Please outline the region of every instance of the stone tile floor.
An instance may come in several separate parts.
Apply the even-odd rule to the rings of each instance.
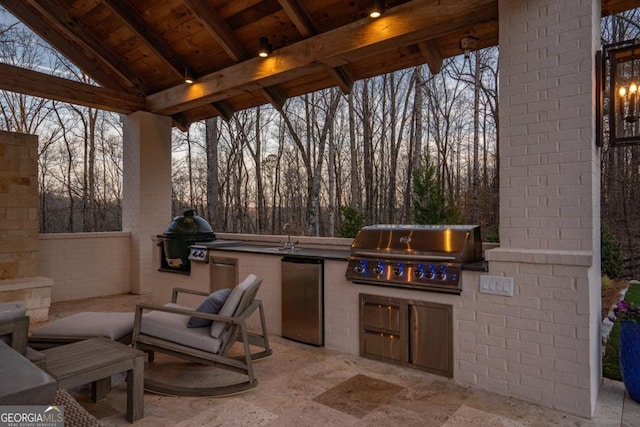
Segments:
[[[622,383],[605,379],[601,387],[594,420],[584,419],[511,398],[455,384],[452,380],[418,371],[290,341],[276,336],[270,336],[274,355],[255,363],[254,367],[259,383],[256,388],[237,395],[220,398],[170,397],[145,393],[145,418],[135,423],[139,426],[405,426],[640,426],[640,405],[625,394]],[[89,387],[72,390],[73,394],[82,405],[105,425],[128,425],[124,416],[126,405],[126,386],[121,378],[114,378],[114,388],[102,402],[91,402]],[[139,296],[118,296],[52,304],[50,320],[80,311],[132,311],[135,304],[146,299]],[[201,366],[186,366],[181,361],[157,354],[154,364],[147,368],[151,374],[180,379],[189,382],[205,382],[218,379],[219,369]]]

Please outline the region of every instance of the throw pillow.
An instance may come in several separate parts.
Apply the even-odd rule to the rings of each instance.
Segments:
[[[197,307],[196,311],[199,312],[213,314],[217,314],[226,301],[231,292],[231,289],[221,289],[211,294]],[[187,324],[187,328],[198,328],[212,325],[213,320],[196,317],[191,317]]]

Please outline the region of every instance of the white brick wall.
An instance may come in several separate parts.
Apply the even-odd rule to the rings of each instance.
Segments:
[[[516,330],[520,344],[507,340],[506,349],[516,351],[517,358],[508,360],[507,393],[565,411],[588,417],[593,414],[601,372],[599,328],[600,277],[599,238],[599,155],[595,145],[594,60],[599,43],[600,3],[583,0],[533,0],[518,2],[500,0],[500,156],[500,232],[501,248],[489,253],[491,274],[515,277],[516,293],[510,304],[520,307],[517,315],[506,317],[506,328]],[[492,378],[486,379],[476,374],[478,385],[497,391],[503,385]]]
[[[501,165],[501,246],[536,249],[591,250],[594,246],[593,232],[594,218],[600,213],[594,207],[594,195],[597,191],[597,180],[593,179],[594,145],[593,61],[594,52],[592,42],[595,33],[592,2],[578,1],[537,0],[524,2],[501,1],[500,5],[501,139],[500,143]],[[547,221],[559,218],[563,221]]]
[[[588,276],[593,260],[590,252],[538,251],[510,249],[495,249],[486,253],[490,268],[490,274],[514,277],[514,294],[513,298],[477,294],[478,304],[464,308],[476,310],[476,327],[488,331],[488,337],[480,341],[486,346],[466,346],[460,350],[471,353],[488,353],[487,357],[477,357],[475,366],[477,370],[468,380],[475,386],[515,396],[554,408],[584,416],[591,416],[590,397],[590,382],[582,380],[592,377],[591,366],[588,355],[592,346],[592,334],[588,333],[590,314],[589,310],[590,292],[588,285]],[[465,355],[464,359],[471,359],[471,355]]]

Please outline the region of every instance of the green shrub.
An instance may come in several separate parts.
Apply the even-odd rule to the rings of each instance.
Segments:
[[[364,218],[362,213],[356,209],[349,206],[345,206],[340,208],[343,218],[338,230],[338,236],[346,238],[354,238],[358,232],[364,225]]]
[[[623,258],[621,246],[618,240],[604,227],[602,227],[601,232],[601,274],[613,278],[621,277],[623,270]]]
[[[429,164],[425,157],[420,167],[418,167],[413,176],[413,219],[416,224],[457,224],[461,223],[462,215],[460,210],[453,199],[445,194],[439,174],[435,165]]]

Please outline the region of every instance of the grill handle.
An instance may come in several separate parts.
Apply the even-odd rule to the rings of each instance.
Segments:
[[[372,251],[357,251],[350,254],[353,256],[360,256],[380,258],[406,259],[417,260],[424,260],[426,259],[436,261],[456,261],[456,257],[450,256],[446,256],[426,254],[417,255],[404,253],[401,254],[384,252]]]

